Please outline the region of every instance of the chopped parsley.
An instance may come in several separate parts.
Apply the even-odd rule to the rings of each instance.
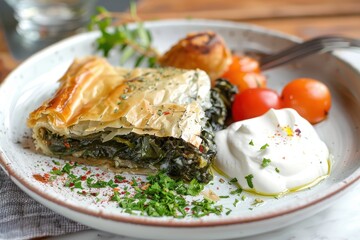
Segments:
[[[267,144],[265,144],[262,146],[261,146],[260,150],[265,150],[268,146],[269,148],[269,144],[265,143]]]
[[[231,183],[236,183],[237,182],[237,178],[233,178],[228,182]]]
[[[261,165],[262,168],[264,168],[268,166],[269,166],[269,165],[271,161],[271,160],[267,158],[263,158]]]
[[[280,173],[280,171],[276,166],[275,171],[278,173]]]
[[[208,215],[212,213],[217,215],[221,214],[223,209],[221,205],[214,205],[214,202],[205,198],[205,199],[194,201],[190,203],[186,201],[185,196],[189,195],[196,196],[203,190],[204,185],[194,179],[188,184],[180,180],[175,180],[169,177],[164,173],[160,173],[156,175],[147,177],[147,188],[143,188],[135,186],[135,195],[121,196],[115,192],[111,200],[118,202],[119,206],[127,213],[132,214],[137,214],[139,211],[141,215],[145,215],[157,217],[166,216],[172,216],[178,218],[183,218],[188,215],[191,215],[196,217],[200,217]]]
[[[245,176],[245,178],[249,187],[252,188],[254,187],[253,184],[252,180],[254,176],[252,174],[248,174],[250,175]]]
[[[252,139],[249,143],[249,145],[254,146],[253,140]]]
[[[60,162],[53,160],[52,161],[55,165],[60,166]]]
[[[235,194],[241,194],[242,192],[242,188],[237,188],[237,189],[230,192],[230,194],[234,195]]]
[[[229,198],[229,196],[227,195],[223,195],[225,196],[219,196],[219,198]]]
[[[115,175],[114,177],[117,181],[121,182],[126,179],[126,178],[120,175]]]

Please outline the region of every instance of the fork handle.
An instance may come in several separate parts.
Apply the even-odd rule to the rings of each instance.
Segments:
[[[261,58],[259,62],[261,70],[266,70],[272,68],[285,64],[319,52],[326,52],[338,49],[356,48],[360,48],[360,40],[345,37],[337,36],[321,36],[290,47],[277,53]]]

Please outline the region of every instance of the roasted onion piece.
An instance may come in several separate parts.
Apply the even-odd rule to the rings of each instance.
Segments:
[[[160,65],[186,69],[194,69],[198,68],[205,71],[210,77],[213,83],[218,78],[227,70],[232,60],[230,51],[225,44],[224,40],[217,34],[214,32],[209,31],[205,32],[193,33],[187,35],[186,38],[182,39],[161,57],[159,60]]]

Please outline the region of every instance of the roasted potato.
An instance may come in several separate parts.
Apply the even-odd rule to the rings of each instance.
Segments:
[[[227,47],[222,37],[214,32],[208,31],[206,32],[192,33],[187,35],[184,39],[182,39],[163,55],[160,57],[159,62],[161,66],[169,66],[186,69],[194,69],[198,68],[207,72],[213,82],[223,74],[228,68],[231,63],[232,59],[230,50]]]

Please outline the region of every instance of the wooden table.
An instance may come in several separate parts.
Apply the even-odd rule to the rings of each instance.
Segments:
[[[220,19],[251,23],[295,35],[306,39],[325,34],[339,34],[360,39],[360,0],[250,0],[183,0],[179,1],[157,0],[140,0],[137,6],[139,15],[143,20],[174,18],[203,18]],[[19,62],[14,59],[9,52],[4,36],[3,31],[0,26],[0,83],[4,78]]]

